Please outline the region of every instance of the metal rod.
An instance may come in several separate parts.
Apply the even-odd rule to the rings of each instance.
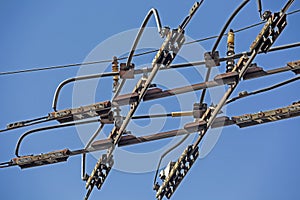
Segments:
[[[96,78],[114,76],[120,74],[117,72],[109,72],[111,73],[93,74],[95,75],[82,76],[68,79],[60,83],[55,92],[52,105],[52,109],[53,108],[55,112],[57,108],[58,99],[61,89],[67,84],[76,81],[92,79]],[[160,70],[176,69],[178,68],[191,67],[195,66],[204,65],[206,61],[198,61],[194,62],[186,63],[170,65],[168,68],[164,67],[160,67]],[[274,47],[269,49],[268,52],[272,52],[291,48],[295,48],[300,46],[300,42],[296,42],[298,43],[293,43],[291,44]],[[233,56],[231,56],[220,58],[220,62],[224,62],[228,60],[229,59],[237,59],[241,57],[245,54],[250,56],[250,52],[246,52],[244,53],[240,53]],[[139,69],[134,71],[134,74],[140,74],[144,73],[144,70]],[[153,68],[148,68],[147,70],[149,73],[152,69]],[[258,54],[265,53],[260,51]]]
[[[189,134],[187,135],[192,134],[183,129],[179,129],[177,130],[173,130],[154,134],[145,136],[136,137],[132,135],[124,135],[122,136],[118,145],[119,147],[133,145],[142,143],[147,142],[174,137]],[[94,151],[104,150],[110,147],[111,145],[111,140],[109,139],[105,139],[101,140],[98,140],[93,143],[91,147],[85,150],[86,149],[81,149],[70,151],[70,156],[73,156],[85,153],[96,152]],[[228,118],[226,120],[226,117],[224,123],[216,125],[214,123],[216,122],[213,122],[212,128],[215,128],[229,126],[235,124],[236,124],[236,122]],[[274,118],[275,121],[280,120],[286,119],[294,117],[300,116],[300,112],[297,113],[292,115],[290,115],[284,118]],[[1,162],[2,165],[7,164],[10,166],[4,166],[7,167],[16,165],[14,164],[10,161],[2,163]],[[260,125],[260,123],[253,123],[246,126],[251,126]],[[239,118],[245,115],[240,115],[242,116],[237,116],[231,118]],[[265,123],[272,122],[272,121],[267,120],[263,122]],[[222,117],[218,117],[219,119],[224,118]],[[278,110],[279,109],[274,109],[274,111]],[[267,111],[265,112],[269,112],[271,111]],[[281,109],[283,108],[278,108]]]
[[[120,140],[118,144],[118,147],[133,145],[148,142],[174,137],[175,137],[188,134],[194,134],[188,132],[184,129],[177,129],[179,130],[174,130],[158,133],[145,136],[136,137],[132,135],[123,135]],[[108,149],[111,144],[111,140],[109,139],[102,139],[104,140],[99,140],[94,142],[91,147],[91,148],[87,149],[87,152],[91,152],[101,150]],[[213,128],[223,127],[233,125],[236,123],[232,120],[230,120],[227,122],[220,126],[214,126],[214,121],[212,129]],[[260,125],[258,124],[251,124],[253,125],[249,125],[249,126]],[[77,150],[78,154],[80,154],[81,150]],[[279,120],[284,118],[276,118],[276,120]],[[235,118],[239,118],[240,117],[244,115],[240,116],[236,116]],[[289,117],[296,117],[296,115],[293,115]],[[270,121],[266,121],[266,123],[268,122],[272,122]],[[300,113],[297,115],[300,116]],[[71,153],[74,155],[76,154]],[[278,109],[273,109],[276,110]]]
[[[42,131],[54,129],[59,128],[67,127],[77,125],[87,124],[89,123],[100,122],[100,119],[95,119],[97,120],[89,120],[80,122],[64,124],[55,125],[41,128],[34,129],[27,132],[22,135],[19,139],[16,146],[15,151],[15,155],[18,157],[20,157],[19,152],[19,150],[21,143],[25,137],[33,133]]]
[[[92,136],[87,143],[84,148],[84,152],[85,151],[89,148],[91,144],[101,131],[103,129],[104,125],[102,122],[100,125]],[[86,153],[83,153],[82,156],[82,180],[86,180],[87,179],[86,168]]]
[[[0,76],[3,75],[9,75],[14,74],[25,73],[41,71],[47,70],[60,69],[70,67],[74,67],[88,65],[103,63],[108,63],[113,61],[111,60],[103,60],[99,61],[95,61],[82,63],[78,63],[63,65],[53,66],[41,68],[37,68],[21,70],[14,71],[0,72]],[[219,36],[211,36],[204,38],[188,42],[187,42],[183,45],[186,45],[194,43],[208,40],[217,38]],[[246,30],[253,27],[257,26],[264,23],[265,22],[262,22],[254,24],[238,29],[235,33]],[[152,51],[147,51],[142,53],[134,54],[135,58],[137,56],[145,55],[151,53],[159,51],[157,50],[150,50]],[[287,13],[287,15],[291,15],[300,12],[300,10],[298,9]],[[126,55],[125,57],[122,57],[118,58],[118,60],[122,60],[127,59]]]
[[[162,36],[162,32],[161,23],[158,13],[156,9],[152,8],[148,13],[143,21],[143,22],[136,37],[130,52],[127,59],[126,66],[130,66],[131,62],[133,56],[140,39],[147,24],[151,16],[154,15],[156,22],[157,28],[160,35]],[[113,99],[115,99],[120,93],[126,81],[126,79],[122,79],[121,83],[118,86],[115,92]]]
[[[57,111],[57,104],[59,95],[61,90],[66,84],[77,81],[93,79],[103,77],[107,77],[112,76],[119,75],[119,72],[111,72],[107,73],[95,74],[91,75],[75,77],[67,79],[60,83],[55,92],[54,95],[52,106],[53,110],[56,111]]]
[[[254,95],[268,91],[275,89],[296,81],[300,79],[300,76],[298,76],[293,78],[292,78],[277,84],[261,89],[253,91],[254,92],[249,92],[249,93],[245,91],[245,94],[235,97],[232,98],[226,101],[226,105],[227,104],[231,103],[239,99]]]
[[[179,142],[174,145],[169,149],[162,154],[158,163],[158,166],[157,167],[153,184],[155,185],[156,183],[158,172],[160,168],[161,163],[164,157],[179,146],[189,137],[189,134],[186,134]]]
[[[144,29],[146,26],[151,16],[154,15],[156,22],[157,27],[159,34],[163,35],[162,34],[162,28],[161,23],[157,10],[155,8],[151,8],[148,13],[144,19],[142,24],[136,37],[130,52],[128,56],[128,58],[126,64],[128,66],[130,66],[131,62],[133,56],[140,39],[143,33]]]
[[[19,128],[23,127],[21,128],[34,125],[46,122],[52,121],[54,119],[43,119],[45,120],[34,121],[36,122],[31,122],[27,124],[25,123],[24,125],[10,128],[8,128],[0,130],[0,134],[2,132],[4,132],[15,129]],[[21,121],[20,123],[22,123]]]
[[[287,11],[294,1],[295,0],[289,0],[285,5],[283,9],[280,11],[283,13],[287,12]]]
[[[211,81],[207,81],[209,82],[197,83],[199,84],[193,84],[189,86],[186,86],[163,91],[162,92],[149,94],[145,96],[144,101],[153,100],[162,98],[176,95],[186,93],[195,91],[207,88],[210,88],[226,84],[222,82]],[[279,73],[294,70],[291,68],[286,66],[284,67],[278,68],[270,70],[265,71],[265,73],[262,73],[258,74],[254,77],[248,78],[250,79],[244,79],[247,80],[257,78]]]
[[[258,11],[259,13],[260,18],[262,18],[262,5],[261,0],[257,0]]]
[[[220,42],[225,32],[230,24],[234,18],[239,12],[250,0],[244,0],[239,6],[232,14],[227,21],[223,27],[212,49],[211,53],[213,54],[216,50],[217,49]],[[202,90],[200,101],[200,106],[203,102],[205,97],[206,92],[206,88]],[[208,67],[207,73],[206,74],[205,81],[206,83],[209,79],[211,71],[211,67]]]
[[[191,9],[190,12],[189,16],[187,16],[180,26],[181,29],[185,29],[185,28],[193,16],[196,12],[199,7],[200,7],[204,0],[199,1],[201,2],[195,2],[195,3]]]
[[[244,98],[249,96],[258,94],[260,93],[269,91],[296,81],[300,79],[300,75],[296,77],[292,78],[274,85],[251,92],[246,92],[245,90],[245,94],[234,97],[226,101],[226,105],[227,104],[231,103],[239,99]],[[180,112],[175,112],[160,114],[145,115],[133,116],[132,119],[144,119],[153,118],[170,117],[178,117],[189,116],[193,116],[193,111],[188,111],[182,112],[182,111]]]
[[[144,99],[144,101],[152,100],[161,98],[189,92],[203,89],[204,88],[209,88],[217,86],[221,84],[214,81],[210,81],[205,83],[194,84],[190,86],[186,86],[169,90],[168,90],[161,92],[163,93],[146,95]],[[265,73],[258,74],[255,76],[247,78],[246,80],[262,77],[270,75],[276,74],[293,70],[294,69],[288,66],[284,66],[284,67],[277,68],[265,71],[263,72]],[[40,123],[55,120],[53,119],[47,119],[43,121],[40,121],[24,125],[23,127],[34,125]],[[15,127],[17,128],[13,128],[0,130],[0,132],[3,132],[21,127]],[[131,119],[135,119],[139,117],[138,116],[135,116]],[[295,46],[294,44],[291,46]],[[281,46],[280,49],[281,51]],[[155,117],[157,116],[152,116]]]
[[[221,31],[212,49],[212,53],[215,52],[225,32],[230,24],[234,18],[246,4],[250,2],[250,0],[244,0],[239,6],[232,14],[229,18],[224,26]]]
[[[147,115],[137,116],[133,116],[132,119],[141,119],[150,118],[154,118],[167,117],[172,116],[172,113],[167,113],[169,114],[159,114]]]

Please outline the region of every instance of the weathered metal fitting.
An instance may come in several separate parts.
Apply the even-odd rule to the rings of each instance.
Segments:
[[[249,59],[249,58],[245,53],[238,61],[236,65],[237,66],[235,66],[238,71],[243,68],[243,67],[247,62]]]
[[[56,151],[44,154],[24,156],[12,159],[12,163],[18,165],[21,169],[39,166],[50,164],[54,164],[54,163],[67,161],[67,160],[69,157],[70,153],[69,149],[64,149],[62,150]]]
[[[194,163],[195,162],[199,155],[199,147],[197,146],[195,147],[191,145],[189,145],[184,151],[183,153],[177,161],[171,168],[169,173],[167,177],[164,180],[162,184],[158,189],[156,195],[157,200],[161,200],[164,196],[169,199],[173,194],[183,179],[191,168]]]
[[[237,81],[238,81],[238,72],[234,71],[231,72],[220,74],[214,77],[214,81],[217,81],[215,82],[222,84],[220,83],[225,84],[232,84]]]
[[[296,75],[299,74],[300,74],[300,60],[296,61],[287,63],[288,66],[292,68],[292,70]]]
[[[247,91],[243,91],[238,94],[239,97],[243,97],[248,95],[248,92]]]
[[[113,124],[115,120],[114,119],[113,112],[111,111],[106,114],[104,114],[100,116],[100,120],[102,124]]]
[[[276,40],[286,26],[287,25],[286,14],[282,12],[272,14],[268,14],[267,21],[266,23],[254,41],[250,47],[250,50],[253,51],[255,50],[256,52],[261,51],[265,53],[266,53]]]
[[[118,61],[116,56],[113,57],[112,66],[112,72],[118,72],[119,70]],[[115,75],[114,77],[113,75],[113,92],[115,92],[119,84],[119,75]]]
[[[214,51],[216,52],[211,53],[213,52],[205,52],[204,54],[204,58],[206,66],[207,67],[211,67],[220,66],[219,53],[218,51]]]
[[[25,122],[22,121],[20,122],[11,123],[7,125],[7,129],[11,129],[21,127],[25,125]]]
[[[196,118],[201,118],[206,111],[207,109],[207,104],[205,103],[199,104],[201,103],[194,103],[193,108],[193,117]]]
[[[49,119],[57,120],[58,122],[62,123],[79,120],[93,117],[98,116],[102,116],[100,115],[107,114],[111,109],[111,102],[109,101],[103,101],[105,102],[101,102],[86,106],[82,106],[78,108],[68,109],[58,111],[49,113],[48,118]]]
[[[121,63],[120,66],[120,77],[123,79],[134,79],[134,70],[135,66],[132,62],[128,67],[126,64],[126,63]]]
[[[262,16],[262,20],[265,21],[270,17],[271,17],[272,14],[271,11],[264,11],[263,15]]]
[[[184,125],[184,129],[191,133],[195,132],[199,132],[207,128],[207,122],[203,120],[198,120],[198,121],[190,123],[188,123]]]
[[[159,50],[156,55],[152,62],[154,64],[160,64],[164,65],[168,67],[175,57],[182,46],[185,40],[185,38],[183,32],[185,31],[177,29],[171,29],[173,30],[169,30],[169,31],[164,42]]]
[[[200,5],[200,3],[196,1],[193,5],[189,12],[189,15],[193,15],[196,11]]]
[[[165,26],[162,30],[161,35],[161,37],[166,37],[170,30],[170,27]]]
[[[243,77],[244,81],[245,80],[258,77],[265,75],[267,72],[262,69],[264,68],[260,67],[258,67],[255,63],[251,65],[247,70],[244,76]]]

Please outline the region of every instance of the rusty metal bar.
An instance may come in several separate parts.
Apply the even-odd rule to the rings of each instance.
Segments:
[[[268,116],[263,113],[273,113],[279,110],[285,111],[277,114],[287,116],[284,118],[280,118],[273,114],[273,122],[289,118],[300,116],[300,101],[293,104],[289,106],[276,109],[257,113],[251,114],[246,114],[229,118],[224,116],[216,118],[212,124],[212,128],[216,128],[233,125],[239,123],[241,124],[242,119],[246,116],[255,116],[260,113],[260,116]],[[134,135],[128,135],[122,136],[118,144],[119,147],[137,144],[163,139],[184,135],[190,133],[184,129],[179,129],[177,130],[173,130],[154,134],[146,136],[135,137]],[[104,140],[99,140],[92,143],[91,148],[87,151],[95,151],[107,149],[112,144],[110,139],[102,139]],[[254,124],[250,124],[247,126],[259,125],[259,122]],[[292,115],[289,115],[289,111],[293,111]],[[261,123],[267,123],[272,121],[264,121]],[[254,119],[258,121],[260,119],[256,118]],[[248,117],[248,120],[252,118]],[[240,127],[246,127],[245,125]]]
[[[238,116],[234,116],[230,118],[224,116],[216,118],[212,124],[211,128],[216,128],[230,126],[236,124],[241,128],[258,125],[265,123],[273,122],[286,119],[300,116],[300,100],[288,106],[266,111],[250,114],[246,114]],[[118,145],[119,147],[132,145],[164,139],[183,135],[190,134],[189,132],[184,129],[178,129],[154,134],[145,136],[136,137],[132,135],[126,135],[122,136],[120,140]],[[87,149],[82,149],[71,151],[69,152],[69,156],[73,156],[86,153],[108,149],[112,145],[112,141],[109,139],[104,139],[102,140],[98,140],[92,143],[91,147]],[[16,163],[8,162],[0,163],[2,168],[17,165]]]
[[[206,88],[216,87],[217,86],[223,85],[226,83],[219,81],[217,81],[213,80],[215,81],[211,81],[195,84],[191,84],[193,85],[166,90],[159,92],[146,94],[143,100],[145,101],[157,99],[176,95],[199,90]],[[293,68],[289,66],[284,66],[286,67],[282,67],[265,71],[260,68],[261,69],[254,72],[251,68],[246,72],[244,76],[244,80],[247,80],[271,75],[288,71],[292,71],[295,70],[300,69],[300,67],[295,67]],[[234,78],[234,74],[232,74],[232,79]]]
[[[159,70],[161,65],[165,66],[167,68],[173,61],[185,40],[184,35],[184,30],[180,27],[177,29],[169,30],[167,31],[165,40],[156,55],[152,62],[152,68],[150,74],[142,77],[136,85],[133,92],[137,93],[137,97],[135,102],[131,103],[130,109],[125,119],[119,125],[115,124],[108,138],[111,139],[113,145],[109,148],[106,154],[103,154],[96,164],[91,174],[86,182],[86,188],[88,191],[85,198],[86,200],[95,186],[99,189],[101,188],[110,171],[113,164],[113,152],[116,146],[119,142],[122,136],[126,130],[125,130],[141,101],[145,95],[153,80]],[[191,18],[200,5],[199,3],[191,9],[195,11],[189,13],[189,18]],[[119,85],[114,97],[118,98],[117,94],[121,89]],[[116,103],[115,106],[119,106],[117,102],[113,100],[113,103]],[[186,17],[184,21],[190,21]],[[125,78],[121,83],[125,82]],[[183,24],[186,26],[187,22]]]
[[[251,114],[247,114],[239,116],[235,116],[231,118],[225,117],[219,117],[212,123],[212,128],[217,128],[225,126],[229,126],[237,123],[238,122],[241,126],[241,121],[247,116],[255,116],[260,113],[260,116],[268,116],[263,113],[272,113],[279,110],[283,110],[287,112],[282,112],[279,114],[287,116],[284,118],[274,117],[277,115],[273,115],[273,122],[289,118],[300,116],[300,102],[296,103],[286,107],[276,109],[257,113]],[[162,139],[189,134],[189,132],[184,129],[180,129],[176,130],[168,131],[145,136],[136,137],[131,135],[122,136],[118,145],[119,147],[149,142]],[[88,151],[94,151],[107,149],[111,144],[111,140],[107,139],[99,140],[94,142],[91,146],[92,148]],[[288,113],[291,109],[294,113],[292,115],[288,115]],[[254,124],[248,124],[248,126],[259,125],[259,122]],[[267,123],[272,121],[264,121],[261,123]],[[255,118],[256,121],[260,119]],[[240,127],[247,127],[245,125]],[[252,118],[248,117],[248,120]]]
[[[63,87],[69,83],[82,80],[86,80],[104,77],[108,77],[112,76],[119,75],[119,72],[112,72],[108,73],[104,73],[91,75],[77,77],[68,79],[60,83],[55,92],[52,105],[53,110],[56,111],[57,107],[58,99],[60,92]],[[168,68],[164,67],[160,67],[160,70],[176,69],[177,68],[190,67],[194,66],[205,65],[205,61],[198,61],[194,62],[186,63],[170,65]],[[299,47],[300,46],[300,42],[296,43],[291,44],[274,47],[269,49],[268,52],[273,52],[286,49]],[[224,62],[228,60],[229,59],[237,59],[241,57],[245,54],[249,56],[251,52],[245,52],[247,53],[242,53],[236,54],[233,56],[229,56],[218,59],[221,61],[219,62]],[[134,74],[142,74],[146,71],[142,69],[136,69],[138,70],[134,70]],[[153,69],[150,68],[145,69],[149,72]],[[263,53],[265,52],[260,51],[259,54]]]
[[[222,98],[214,109],[208,119],[207,124],[203,129],[199,131],[200,133],[196,142],[185,150],[180,157],[173,166],[170,171],[170,172],[166,178],[162,179],[162,183],[161,186],[157,183],[155,187],[156,193],[156,199],[161,200],[165,196],[169,199],[184,178],[199,154],[198,146],[209,129],[213,123],[217,115],[225,104],[227,100],[236,88],[239,82],[242,78],[250,66],[259,51],[267,52],[272,45],[286,26],[286,14],[283,12],[278,13],[270,14],[267,21],[262,29],[255,39],[251,46],[250,45],[251,54],[249,58],[246,56],[241,57],[233,71],[238,72],[238,79],[231,84],[225,93]],[[290,1],[285,5],[284,10],[286,11],[291,4]],[[186,160],[190,164],[186,167]],[[194,159],[190,158],[193,157]]]
[[[179,94],[195,91],[207,88],[215,87],[223,84],[222,82],[212,81],[202,83],[194,84],[190,86],[186,86],[172,89],[163,91],[160,90],[155,92],[148,92],[153,89],[148,90],[143,100],[145,101],[158,99],[161,98],[172,96]],[[265,71],[264,72],[263,68],[257,67],[250,67],[246,73],[243,78],[245,80],[253,79],[280,73],[291,71],[295,72],[296,74],[299,73],[300,67],[300,60],[296,60],[298,61],[289,62],[286,66],[278,68]],[[22,123],[24,122],[18,122],[10,124],[9,124],[7,129],[0,130],[0,132],[2,132],[13,129],[23,127],[29,126],[37,123],[41,123],[45,121],[38,121],[33,123],[27,124]],[[55,118],[48,118],[46,121],[55,120]],[[127,105],[129,101],[123,101],[126,102],[122,105]],[[129,95],[130,97],[133,95]],[[272,50],[271,48],[269,51]],[[59,110],[58,113],[60,112]]]

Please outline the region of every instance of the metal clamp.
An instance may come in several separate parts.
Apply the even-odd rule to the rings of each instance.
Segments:
[[[204,55],[205,63],[206,67],[211,68],[211,67],[220,66],[219,53],[218,51],[214,51],[213,53],[211,52],[205,52]]]

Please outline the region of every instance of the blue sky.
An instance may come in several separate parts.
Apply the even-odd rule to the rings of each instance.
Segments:
[[[176,2],[172,1],[157,2],[145,1],[58,1],[2,1],[0,8],[0,66],[1,72],[48,66],[82,62],[97,45],[108,38],[121,32],[139,27],[148,10],[153,7],[158,10],[163,26],[167,25],[174,28],[179,25],[195,1]],[[215,199],[299,199],[300,162],[299,153],[299,118],[287,120],[244,129],[233,127],[224,128],[217,144],[210,154],[203,159],[197,161],[172,198],[175,200],[188,198]],[[16,167],[0,170],[1,199],[83,199],[85,192],[85,184],[80,178],[80,156],[74,156],[64,163],[23,170]],[[75,67],[68,69],[0,76],[1,103],[0,108],[0,127],[5,127],[7,123],[43,116],[51,111],[52,98],[57,85],[66,78],[76,76],[79,68]],[[90,199],[156,199],[152,188],[154,172],[135,174],[112,170],[101,191],[94,191]],[[222,26],[233,10],[240,4],[241,0],[230,0],[225,2],[218,0],[210,1],[206,0],[200,8],[186,29],[186,34],[195,39],[218,34]],[[287,105],[299,99],[299,82],[292,84],[270,92],[241,100],[227,107],[227,115],[231,116],[271,109]],[[46,152],[67,147],[72,150],[84,147],[74,128],[69,128],[42,133],[25,139],[21,151],[25,154]],[[255,62],[266,69],[271,69],[283,66],[288,62],[299,59],[299,47],[291,50],[261,55],[256,58]],[[6,161],[14,157],[15,144],[20,135],[31,128],[23,128],[0,134],[0,161]],[[293,77],[294,73],[288,72],[279,75],[242,82],[235,94],[243,90],[251,91]],[[236,29],[259,21],[255,0],[251,1],[239,14],[230,27]],[[276,42],[274,46],[296,42],[300,40],[298,32],[300,13],[288,17],[288,27]],[[248,51],[250,45],[259,31],[260,27],[236,35],[236,52]],[[66,108],[72,106],[72,84],[63,89],[59,108]],[[286,2],[282,0],[278,1],[264,0],[262,8],[277,12]],[[131,150],[142,152],[162,143],[151,144],[147,146],[138,145]],[[151,63],[151,55],[144,58],[133,59],[133,62]],[[223,38],[219,48],[221,56],[225,55],[226,42]],[[211,50],[214,40],[201,43],[204,49]],[[96,160],[89,156],[88,170],[92,169]],[[300,4],[297,0],[289,10],[300,9]],[[154,20],[150,20],[149,26],[155,26]],[[165,108],[167,111],[174,109],[170,106]],[[199,60],[204,56],[199,52]],[[172,129],[172,124],[165,128]],[[180,59],[173,61],[180,63]],[[96,64],[90,68],[97,68]],[[219,71],[224,70],[224,65]],[[139,114],[144,114],[142,109]]]

